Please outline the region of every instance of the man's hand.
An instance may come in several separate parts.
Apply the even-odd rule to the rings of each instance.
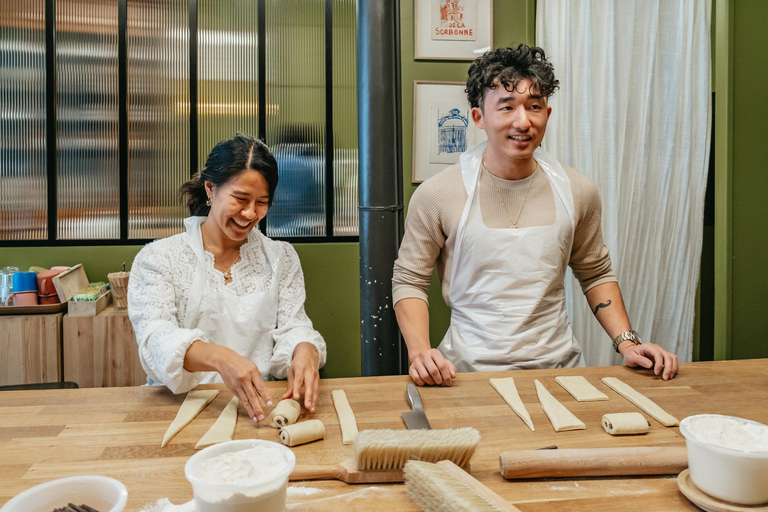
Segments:
[[[303,342],[298,344],[294,350],[291,365],[288,372],[288,380],[287,389],[282,399],[292,398],[297,401],[300,400],[302,384],[305,388],[305,406],[311,413],[315,412],[318,397],[319,379],[319,355],[315,346],[307,342]]]
[[[415,383],[420,386],[427,385],[432,385],[451,386],[453,378],[456,378],[456,370],[454,365],[448,360],[436,349],[431,349],[411,357],[411,365],[409,370],[409,374]]]
[[[256,422],[264,421],[264,414],[259,401],[259,396],[268,406],[272,405],[270,396],[262,379],[258,367],[249,359],[225,347],[219,347],[219,352],[216,363],[217,370],[225,384],[245,407],[249,416]]]
[[[679,368],[678,359],[676,355],[667,351],[657,344],[651,343],[644,343],[637,345],[628,340],[619,344],[619,351],[623,357],[628,367],[635,367],[640,366],[646,368],[653,368],[655,375],[661,375],[664,380],[669,380],[675,376]]]

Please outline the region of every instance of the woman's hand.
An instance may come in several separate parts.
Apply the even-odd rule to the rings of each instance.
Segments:
[[[298,344],[294,350],[290,367],[288,373],[287,389],[282,398],[285,399],[292,398],[298,401],[300,399],[302,384],[305,388],[305,408],[314,414],[316,408],[317,402],[319,383],[319,356],[315,346],[307,342],[303,342]]]
[[[260,372],[255,363],[227,347],[207,343],[197,340],[190,345],[185,355],[184,368],[188,371],[217,371],[221,376],[223,381],[244,406],[255,423],[264,420],[264,414],[259,401],[259,396],[268,406],[272,405],[271,398],[262,380]]]
[[[229,354],[223,354],[218,363],[218,372],[226,386],[233,392],[244,405],[250,417],[256,422],[263,421],[265,417],[260,403],[259,396],[268,407],[272,405],[270,396],[262,379],[258,367],[249,359],[229,349]]]

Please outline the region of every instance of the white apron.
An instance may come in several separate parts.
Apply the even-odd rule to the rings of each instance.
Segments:
[[[568,178],[558,161],[539,147],[533,154],[553,188],[556,210],[554,225],[513,229],[490,229],[483,224],[479,200],[478,186],[482,159],[487,143],[483,142],[461,155],[460,161],[463,180],[468,196],[458,228],[452,267],[449,300],[451,311],[451,324],[438,349],[461,372],[584,366],[581,349],[573,336],[566,311],[564,279],[571,252],[575,226],[573,198]]]
[[[238,296],[227,290],[228,286],[222,291],[218,291],[208,284],[206,259],[204,253],[200,226],[207,217],[191,217],[184,220],[190,245],[197,258],[197,263],[188,300],[184,327],[190,329],[198,328],[204,331],[208,342],[229,347],[257,364],[263,380],[269,380],[268,363],[271,357],[274,343],[272,334],[277,324],[278,284],[279,277],[278,268],[279,257],[271,250],[270,245],[265,243],[264,236],[256,230],[249,234],[249,238],[259,237],[274,277],[269,288],[264,291],[256,291],[243,296]],[[217,372],[206,372],[206,376],[201,383],[222,382],[221,378]]]

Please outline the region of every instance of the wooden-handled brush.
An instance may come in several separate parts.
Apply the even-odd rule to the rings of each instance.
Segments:
[[[421,461],[410,461],[405,464],[404,470],[407,494],[414,502],[426,512],[442,512],[448,510],[459,512],[520,512],[519,510],[466,472],[451,462],[446,460],[435,464]]]
[[[428,430],[366,430],[360,432],[353,443],[354,460],[345,461],[337,465],[296,466],[290,476],[290,480],[337,479],[351,484],[360,483],[384,483],[404,481],[403,468],[407,461],[414,460],[434,462],[442,460],[449,460],[460,466],[467,466],[479,445],[480,435],[475,428],[462,428],[460,429]]]

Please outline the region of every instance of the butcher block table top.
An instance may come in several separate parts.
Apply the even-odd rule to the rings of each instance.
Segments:
[[[734,415],[768,424],[768,359],[681,364],[679,375],[667,383],[648,370],[608,367],[460,374],[451,388],[428,387],[420,389],[426,413],[433,428],[476,427],[483,438],[471,466],[471,474],[523,511],[697,510],[678,490],[674,476],[570,478],[506,481],[499,475],[499,453],[506,450],[539,448],[551,445],[567,448],[650,446],[684,446],[678,427],[667,428],[651,418],[651,431],[647,435],[614,437],[605,433],[600,422],[604,413],[638,411],[636,407],[600,382],[600,377],[615,376],[644,394],[678,419],[701,412]],[[214,401],[164,448],[159,446],[185,395],[174,396],[163,387],[134,387],[0,392],[0,505],[27,488],[49,480],[79,474],[96,474],[117,478],[128,487],[127,511],[136,511],[163,497],[178,505],[192,499],[192,489],[184,475],[184,464],[195,451],[194,445],[212,425],[232,396],[223,385],[208,387],[222,390]],[[405,429],[399,413],[409,410],[405,395],[406,376],[322,379],[316,417],[326,425],[326,439],[294,448],[298,464],[334,464],[351,456],[351,447],[342,445],[340,429],[330,394],[333,389],[345,389],[360,430],[379,428]],[[384,510],[388,512],[420,510],[408,499],[403,484],[350,485],[337,481],[290,482],[292,487],[310,487],[321,492],[289,492],[287,510]],[[539,404],[533,381],[538,378],[553,395],[588,426],[586,430],[555,433]],[[531,432],[489,384],[489,378],[512,376],[537,430]],[[557,375],[582,375],[609,397],[609,401],[577,402],[554,380]],[[234,439],[260,438],[279,442],[278,431],[265,425],[255,426],[241,408]],[[285,391],[285,382],[268,383],[274,401]],[[301,420],[309,417],[303,409]]]

